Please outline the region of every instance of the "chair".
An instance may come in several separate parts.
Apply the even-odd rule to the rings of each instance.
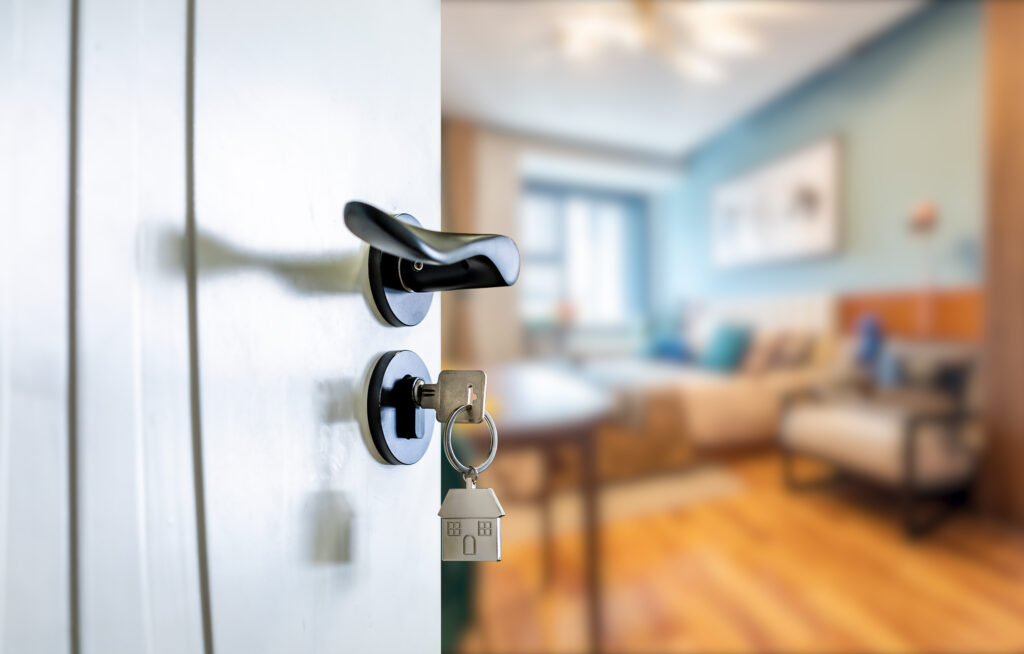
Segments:
[[[823,481],[832,481],[839,477],[859,478],[897,492],[900,496],[903,525],[908,538],[924,535],[949,514],[950,510],[967,499],[978,469],[981,451],[980,425],[970,399],[967,378],[976,376],[973,363],[962,363],[964,374],[958,388],[937,389],[921,383],[910,383],[897,388],[852,390],[841,385],[803,390],[787,398],[780,436],[784,478],[789,488],[799,490],[820,486]],[[828,464],[835,474],[825,480],[801,480],[795,470],[795,459],[807,456]],[[943,500],[940,510],[929,515],[921,513],[922,502],[929,498]],[[948,380],[951,367],[948,362],[942,368]]]

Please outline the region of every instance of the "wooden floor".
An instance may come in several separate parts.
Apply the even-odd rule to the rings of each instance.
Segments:
[[[958,515],[922,542],[905,542],[891,513],[877,502],[829,489],[793,494],[780,487],[777,459],[768,456],[729,465],[744,482],[743,490],[726,497],[666,513],[618,521],[604,526],[602,571],[606,584],[604,650],[615,652],[1024,652],[1024,535],[970,515]],[[540,549],[536,543],[508,545],[502,563],[479,566],[476,623],[461,642],[464,652],[585,652],[580,535],[569,532],[556,541],[556,572],[547,587],[541,582]]]

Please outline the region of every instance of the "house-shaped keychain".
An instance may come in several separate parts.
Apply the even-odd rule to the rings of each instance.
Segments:
[[[454,488],[447,492],[438,514],[441,519],[442,561],[501,561],[500,519],[506,514],[493,491],[488,488]]]

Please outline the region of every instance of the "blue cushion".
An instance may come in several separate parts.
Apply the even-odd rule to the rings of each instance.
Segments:
[[[654,341],[649,350],[651,358],[671,361],[683,363],[691,360],[691,354],[685,343],[678,336],[672,335],[666,335]]]
[[[743,360],[751,340],[751,330],[748,326],[736,325],[723,325],[716,329],[707,346],[701,354],[699,360],[700,367],[723,372],[730,372],[738,369]]]
[[[881,351],[875,364],[874,371],[874,382],[879,388],[888,389],[892,389],[903,385],[905,381],[905,373],[903,362],[900,357],[890,350],[886,348]]]
[[[856,327],[856,360],[862,367],[869,369],[878,365],[883,354],[885,337],[881,323],[876,315],[867,314],[860,317]]]

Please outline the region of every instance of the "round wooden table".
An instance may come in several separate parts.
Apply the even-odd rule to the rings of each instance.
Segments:
[[[600,568],[600,529],[598,512],[597,427],[609,418],[614,407],[611,397],[603,391],[587,383],[572,371],[552,365],[534,364],[518,364],[495,371],[488,379],[488,397],[493,398],[500,437],[500,450],[530,450],[538,452],[544,457],[546,471],[550,471],[553,460],[566,444],[576,448],[581,457],[581,481],[588,616],[588,635],[592,651],[601,651],[602,591]],[[544,567],[545,578],[549,578],[552,562],[552,538],[549,484],[546,477],[543,498]]]

